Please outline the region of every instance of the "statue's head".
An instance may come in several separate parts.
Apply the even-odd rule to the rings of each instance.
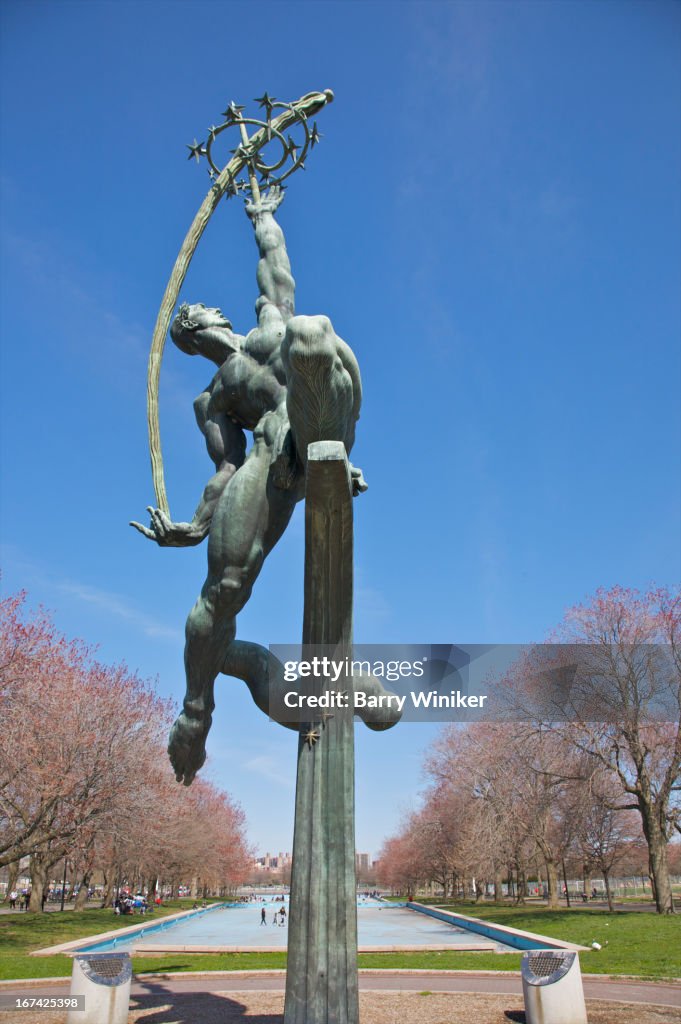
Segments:
[[[184,302],[180,307],[170,327],[170,335],[173,341],[180,350],[190,355],[205,354],[205,343],[218,331],[221,336],[220,340],[224,340],[224,330],[232,331],[232,324],[227,318],[223,316],[219,308],[207,307],[201,303],[190,305]]]

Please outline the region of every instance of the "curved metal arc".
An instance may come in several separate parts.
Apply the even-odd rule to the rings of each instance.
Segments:
[[[154,329],[148,365],[147,390],[147,410],[149,445],[152,468],[152,475],[157,505],[166,515],[170,515],[165,483],[161,446],[158,401],[161,361],[172,314],[190,263],[199,241],[212,215],[230,184],[248,163],[243,156],[235,155],[218,176],[200,207],[181,246],[162,299]],[[288,108],[271,123],[272,128],[282,131],[301,119],[320,110],[333,99],[333,93],[328,90],[322,93],[316,92],[307,94]],[[255,133],[250,141],[257,149],[266,142],[267,126]]]

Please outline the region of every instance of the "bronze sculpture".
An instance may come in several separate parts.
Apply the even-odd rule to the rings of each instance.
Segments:
[[[361,384],[358,364],[349,346],[337,336],[326,316],[294,316],[294,283],[282,231],[273,214],[284,198],[280,186],[273,186],[267,195],[246,203],[246,211],[253,224],[259,253],[257,276],[260,292],[255,306],[259,324],[245,336],[237,334],[219,308],[182,304],[169,330],[172,340],[185,354],[202,356],[219,366],[209,385],[194,402],[196,418],[215,468],[190,522],[173,522],[164,511],[150,507],[151,527],[133,521],[132,526],[161,546],[193,546],[208,537],[208,573],[202,591],[187,619],[185,657],[187,688],[183,710],[173,726],[168,749],[177,779],[189,785],[205,760],[205,744],[214,707],[214,682],[229,656],[229,646],[236,638],[236,617],[247,601],[265,559],[284,532],[296,503],[303,498],[308,444],[321,440],[342,441],[349,454],[361,403]],[[367,489],[360,470],[351,467],[354,494]],[[253,432],[253,444],[247,456],[245,429]]]
[[[205,760],[205,744],[214,707],[214,683],[220,672],[245,680],[259,709],[299,733],[285,1024],[358,1024],[354,830],[354,734],[352,705],[299,722],[276,712],[288,683],[281,663],[264,646],[236,639],[236,616],[248,600],[263,562],[286,528],[296,503],[306,498],[304,650],[324,645],[345,664],[352,660],[353,498],[367,488],[361,471],[348,462],[361,405],[361,381],[356,358],[325,316],[295,316],[293,279],[282,232],[273,215],[284,198],[280,185],[319,141],[318,129],[307,120],[333,98],[328,90],[285,105],[264,94],[265,121],[245,118],[233,102],[225,112],[226,123],[210,130],[207,142],[190,145],[190,158],[207,158],[213,185],[188,232],[161,304],[150,355],[149,430],[157,508],[149,508],[152,525],[130,524],[161,546],[189,546],[208,538],[208,572],[202,591],[187,620],[185,655],[187,690],[182,711],[171,730],[169,752],[177,779],[189,785]],[[196,418],[215,468],[191,521],[174,523],[168,510],[158,436],[157,387],[162,349],[181,284],[196,245],[222,195],[250,194],[246,206],[258,249],[256,327],[243,337],[218,308],[181,304],[170,329],[171,340],[186,354],[204,356],[219,368],[195,403]],[[242,140],[221,172],[212,158],[213,143],[224,130],[237,126]],[[394,725],[400,714],[378,700],[357,714],[376,731]],[[338,685],[348,693],[387,694],[378,678],[345,674]],[[280,160],[267,164],[261,153],[273,140],[283,146]],[[296,123],[304,129],[300,146],[282,132]],[[297,691],[313,693],[321,682],[299,679]],[[253,431],[253,446],[246,455],[245,430]],[[256,125],[257,132],[249,138],[245,126]],[[236,178],[247,167],[248,182]]]

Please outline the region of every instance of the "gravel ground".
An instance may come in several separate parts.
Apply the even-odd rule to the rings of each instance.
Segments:
[[[452,1024],[463,1021],[478,1024],[525,1024],[522,999],[513,996],[366,992],[360,994],[360,1024]],[[151,996],[133,997],[127,1024],[283,1024],[283,993],[246,992],[200,994],[196,993],[177,994],[172,1002]],[[681,1010],[620,1004],[598,1001],[587,1001],[589,1024],[681,1024]],[[65,1024],[66,1015],[61,1013],[24,1011],[12,1015],[0,1014],[0,1024],[10,1021],[20,1024]]]

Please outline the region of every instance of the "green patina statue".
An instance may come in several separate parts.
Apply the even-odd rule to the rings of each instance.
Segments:
[[[205,743],[214,707],[214,682],[221,670],[230,673],[229,648],[236,636],[236,617],[247,601],[265,559],[284,532],[296,503],[304,497],[307,444],[319,440],[341,440],[350,453],[361,403],[361,384],[358,364],[349,346],[337,336],[327,316],[294,316],[294,284],[282,230],[273,216],[284,195],[280,187],[273,185],[268,194],[246,204],[259,252],[257,277],[260,293],[256,302],[257,326],[245,336],[234,333],[232,325],[218,308],[182,304],[169,332],[177,348],[189,355],[201,355],[219,367],[211,382],[194,403],[197,422],[216,468],[190,522],[173,522],[162,510],[150,508],[151,525],[131,524],[143,534],[162,546],[179,547],[196,545],[208,536],[208,575],[186,624],[185,664],[187,687],[183,710],[173,726],[168,749],[177,778],[189,785],[205,759]],[[358,495],[367,486],[359,469],[351,467],[353,492]],[[245,430],[253,431],[253,444],[247,456]],[[242,663],[245,654],[241,646],[234,653]]]
[[[169,753],[177,779],[189,786],[206,759],[205,745],[214,707],[214,684],[220,672],[245,681],[258,708],[299,734],[285,1024],[358,1024],[357,943],[355,892],[354,782],[354,728],[352,707],[316,714],[308,721],[289,720],[281,710],[292,683],[285,681],[284,666],[263,645],[236,640],[236,623],[266,558],[286,529],[296,503],[305,498],[305,584],[303,650],[331,649],[342,661],[352,656],[353,582],[353,498],[367,488],[361,471],[349,463],[362,396],[358,361],[326,317],[294,315],[294,283],[282,231],[274,216],[284,196],[279,183],[299,166],[320,135],[307,119],[334,98],[330,90],[308,94],[294,104],[279,103],[266,94],[257,102],[266,109],[266,122],[245,118],[233,102],[225,113],[226,123],[210,130],[208,142],[190,145],[190,158],[207,156],[213,185],[188,232],[164,295],[152,342],[149,382],[149,432],[158,508],[149,508],[151,525],[131,524],[147,538],[167,547],[193,546],[208,538],[208,572],[201,593],[187,619],[185,657],[187,687],[183,709],[170,731]],[[215,468],[190,522],[174,522],[167,507],[158,432],[157,388],[161,353],[169,325],[172,342],[186,354],[203,356],[218,367],[210,383],[194,403],[197,421]],[[187,266],[209,218],[222,196],[248,192],[246,207],[258,247],[256,328],[240,336],[218,308],[183,304],[170,323]],[[210,154],[221,131],[238,126],[242,141],[228,165],[220,172]],[[382,730],[394,725],[400,714],[379,699],[356,712],[371,729]],[[338,683],[341,690],[380,698],[387,693],[376,677],[346,674]],[[267,165],[261,154],[274,139],[283,147],[280,160]],[[295,123],[305,131],[302,148],[282,133]],[[300,678],[298,692],[313,694],[316,683]],[[236,179],[241,169],[247,168],[250,184]],[[253,443],[247,455],[245,431],[252,431]],[[258,131],[249,138],[245,125],[257,125]]]

